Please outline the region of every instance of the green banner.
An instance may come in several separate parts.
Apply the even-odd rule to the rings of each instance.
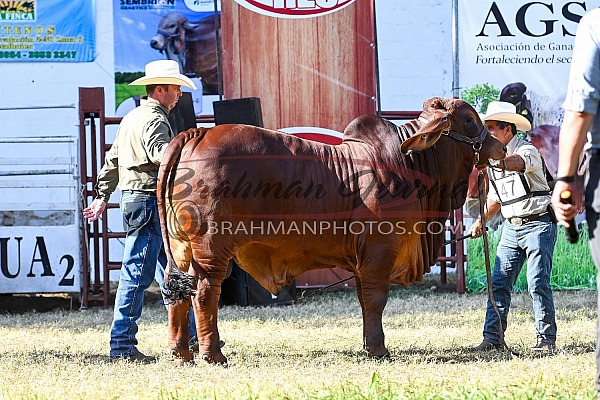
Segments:
[[[34,0],[14,1],[0,0],[0,62],[89,62],[94,60],[95,54],[95,0]]]

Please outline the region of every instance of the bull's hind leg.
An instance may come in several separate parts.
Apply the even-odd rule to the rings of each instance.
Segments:
[[[356,289],[360,291],[359,298],[361,304],[363,316],[363,345],[369,356],[376,357],[385,357],[390,354],[385,346],[385,338],[382,323],[382,317],[384,309],[388,299],[389,291],[389,275],[375,274],[371,272],[377,269],[364,268],[362,273],[357,280],[359,287]]]
[[[171,290],[179,290],[180,294],[175,297],[179,298],[169,305],[168,310],[168,316],[169,336],[168,345],[175,359],[175,364],[180,365],[193,362],[193,354],[189,348],[189,315],[192,299],[186,293],[192,288],[191,283],[184,273],[189,272],[192,258],[191,246],[189,241],[179,240],[171,236],[170,241],[171,250],[179,271],[172,269],[170,265],[167,271],[167,280]]]
[[[218,312],[221,289],[221,285],[227,274],[228,270],[229,260],[221,260],[202,258],[198,249],[194,246],[194,260],[199,262],[194,265],[193,272],[199,272],[198,280],[196,288],[196,293],[193,298],[199,347],[199,354],[205,362],[227,365],[227,358],[221,353],[220,339],[217,322],[218,320]]]

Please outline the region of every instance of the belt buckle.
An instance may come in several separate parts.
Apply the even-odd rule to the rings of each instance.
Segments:
[[[523,224],[523,219],[520,217],[512,217],[510,221],[513,225],[518,226],[524,225]]]

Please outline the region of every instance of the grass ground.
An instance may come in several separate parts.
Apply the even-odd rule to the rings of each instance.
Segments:
[[[393,357],[386,362],[368,359],[362,350],[362,318],[354,291],[319,293],[291,306],[273,307],[225,307],[220,310],[219,325],[230,367],[226,369],[199,363],[192,367],[175,368],[166,349],[166,312],[162,306],[148,304],[140,321],[139,348],[145,353],[160,356],[157,364],[141,365],[108,362],[109,327],[112,316],[111,309],[93,308],[83,311],[66,311],[60,308],[47,312],[3,313],[0,317],[0,398],[15,399],[365,399],[596,399],[593,387],[596,310],[596,291],[560,291],[555,294],[559,332],[557,353],[539,357],[528,350],[536,342],[530,301],[526,294],[515,294],[506,339],[508,344],[519,356],[501,350],[481,354],[470,352],[469,347],[480,343],[486,297],[483,293],[460,295],[444,290],[435,279],[392,291],[384,316],[386,342]]]

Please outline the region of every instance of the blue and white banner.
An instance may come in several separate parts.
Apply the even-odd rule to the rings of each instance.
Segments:
[[[15,1],[0,0],[0,62],[90,62],[94,60],[95,54],[95,0],[29,0]]]
[[[462,91],[476,84],[487,83],[499,89],[512,82],[523,82],[533,95],[543,96],[560,103],[564,97],[567,85],[574,37],[581,16],[600,5],[600,0],[589,0],[578,2],[567,0],[556,0],[545,2],[525,2],[518,0],[508,0],[500,1],[484,0],[476,2],[469,0],[458,0],[458,12],[459,86]],[[556,123],[557,121],[541,121],[537,123]]]
[[[212,102],[219,99],[218,94],[219,76],[217,56],[217,31],[220,19],[220,1],[210,0],[113,0],[115,71],[116,114],[121,117],[138,104],[137,98],[145,93],[144,86],[129,86],[128,84],[143,75],[145,65],[152,60],[169,59],[177,61],[180,66],[180,71],[194,81],[199,90],[190,90],[182,86],[182,91],[191,91],[196,115],[213,114]]]

